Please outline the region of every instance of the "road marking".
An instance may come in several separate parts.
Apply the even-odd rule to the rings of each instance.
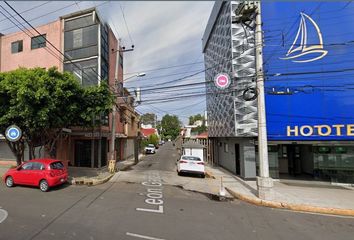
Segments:
[[[8,216],[8,212],[6,210],[2,209],[0,209],[0,225],[4,220],[5,222],[5,220]]]
[[[155,240],[164,240],[164,239],[152,237],[142,235],[138,234],[131,233],[127,232],[126,235],[135,237],[144,239]]]
[[[153,212],[156,213],[163,213],[163,206],[159,206],[158,209],[152,209],[140,208],[136,208],[137,211]]]
[[[146,193],[147,199],[145,199],[145,203],[150,205],[151,208],[136,208],[137,211],[142,211],[163,214],[164,210],[163,205],[164,201],[163,203],[162,181],[159,172],[155,171],[152,171],[148,173],[147,180],[141,183],[147,188],[147,195]]]

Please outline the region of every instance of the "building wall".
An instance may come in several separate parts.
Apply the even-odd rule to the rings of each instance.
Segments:
[[[205,61],[206,75],[206,84],[207,92],[210,93],[207,97],[208,125],[210,137],[226,137],[257,136],[257,112],[256,101],[245,101],[243,98],[243,93],[246,88],[255,86],[255,59],[254,36],[254,31],[252,27],[244,26],[231,22],[235,17],[234,11],[237,7],[239,3],[234,1],[229,2],[216,2],[203,37],[203,49]],[[216,87],[213,81],[215,76],[222,72],[227,73],[231,78],[231,85],[225,90],[221,90]]]
[[[240,138],[217,138],[217,145],[216,143],[217,148],[216,152],[218,159],[218,163],[223,167],[236,175],[236,157],[235,144],[239,144],[240,170],[240,177],[247,179],[251,179],[256,177],[256,168],[255,147],[252,139]]]
[[[134,156],[134,139],[127,139],[125,140],[125,144],[124,148],[125,146],[124,156],[124,160],[131,158]]]
[[[6,35],[1,37],[1,53],[0,64],[1,68],[0,71],[3,72],[14,70],[20,67],[32,68],[37,67],[42,67],[49,68],[55,66],[60,70],[62,70],[62,55],[53,48],[50,44],[46,43],[46,47],[34,49],[31,49],[31,38],[23,32],[18,32]],[[61,23],[59,19],[57,21],[40,26],[35,28],[42,34],[46,34],[46,38],[58,49],[61,50]],[[18,53],[11,53],[11,43],[19,40],[23,40],[23,51]],[[48,49],[52,51],[53,55],[47,51]],[[39,34],[34,33],[34,37]]]

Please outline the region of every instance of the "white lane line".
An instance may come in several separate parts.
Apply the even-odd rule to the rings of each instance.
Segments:
[[[6,210],[2,209],[0,209],[0,225],[8,216],[8,212]]]
[[[165,239],[151,237],[138,234],[131,233],[127,232],[126,235],[139,238],[151,240],[163,240]]]

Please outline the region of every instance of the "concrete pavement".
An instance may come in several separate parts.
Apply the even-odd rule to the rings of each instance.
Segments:
[[[160,171],[164,185],[178,186],[186,190],[207,194],[214,197],[220,196],[220,193],[225,192],[226,199],[236,198],[256,205],[277,208],[316,213],[349,216],[354,216],[354,190],[350,187],[328,185],[328,183],[313,183],[298,181],[291,181],[283,182],[275,181],[274,186],[274,200],[270,201],[263,201],[257,197],[257,190],[256,181],[245,181],[223,169],[216,167],[206,166],[207,175],[209,178],[202,179],[202,178],[187,176],[177,176],[176,171],[176,165],[172,164]],[[143,181],[143,172],[149,169],[156,169],[156,166],[162,163],[155,160],[161,156],[148,156],[146,160],[133,167],[131,171],[119,172],[110,180],[113,182],[131,182],[135,183]],[[178,159],[177,151],[171,149],[169,158],[175,159]],[[163,158],[169,157],[164,155]],[[164,164],[169,161],[165,161]]]
[[[222,168],[207,166],[206,169],[217,181],[223,178],[223,182],[226,189],[234,197],[256,205],[300,211],[327,214],[331,214],[349,216],[354,216],[354,190],[352,187],[331,185],[328,183],[317,183],[315,182],[290,180],[284,181],[274,181],[274,185],[273,189],[274,193],[274,198],[270,201],[266,201],[262,200],[257,197],[257,188],[256,181],[246,181],[230,173]]]

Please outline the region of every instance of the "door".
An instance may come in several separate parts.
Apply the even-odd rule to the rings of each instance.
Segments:
[[[31,180],[30,184],[35,186],[39,185],[40,179],[41,181],[44,177],[45,179],[45,168],[43,164],[38,162],[33,162],[32,165],[32,169],[31,171],[30,182]]]
[[[288,164],[289,174],[292,176],[296,176],[297,174],[301,174],[301,161],[300,150],[300,146],[289,145],[287,146]]]
[[[240,148],[239,144],[235,144],[235,163],[236,171],[236,175],[240,175]]]
[[[91,140],[76,140],[75,143],[75,166],[80,167],[91,167]]]
[[[32,162],[28,162],[28,163],[23,164],[16,172],[14,175],[14,179],[15,183],[22,184],[27,184],[25,185],[31,184],[31,180],[30,177],[32,166]]]

